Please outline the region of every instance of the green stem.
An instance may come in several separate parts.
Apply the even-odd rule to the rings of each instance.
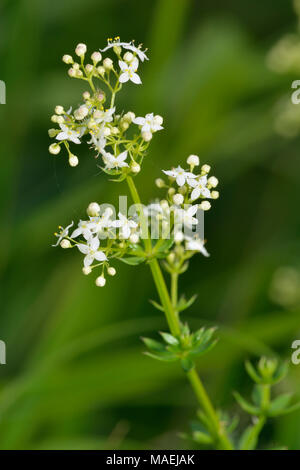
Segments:
[[[214,436],[218,442],[218,447],[221,449],[230,450],[234,449],[226,433],[225,429],[223,429],[216,412],[196,370],[193,369],[186,373],[199,403],[203,409],[211,425]],[[166,317],[171,333],[176,336],[180,336],[181,332],[180,323],[171,301],[167,287],[157,259],[154,258],[149,261],[149,264],[152,274]],[[143,224],[145,217],[142,208],[140,198],[133,180],[130,176],[127,176],[127,181],[134,203],[140,205],[140,216]],[[148,237],[144,239],[144,243],[146,250],[150,253],[152,249],[151,239]],[[176,280],[176,298],[177,296],[177,278]],[[175,290],[173,294],[175,297]]]
[[[177,310],[178,294],[178,273],[176,272],[172,272],[171,277],[171,298],[173,307],[175,311]]]

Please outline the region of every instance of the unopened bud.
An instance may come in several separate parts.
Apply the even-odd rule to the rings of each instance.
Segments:
[[[69,163],[71,167],[76,167],[78,165],[79,161],[77,157],[78,156],[76,156],[72,154],[70,154],[69,159]]]
[[[131,170],[132,172],[137,174],[138,173],[139,173],[141,169],[140,165],[136,162],[132,162],[131,166],[130,164]]]
[[[87,50],[87,46],[85,44],[81,43],[80,43],[76,46],[75,53],[80,57],[84,56]]]
[[[116,272],[116,269],[113,267],[108,267],[107,272],[110,276],[115,276]]]
[[[111,70],[113,67],[113,61],[109,58],[105,58],[103,62],[103,66],[105,69],[106,70]]]
[[[155,183],[158,188],[162,188],[165,187],[165,183],[163,179],[159,178],[158,177],[155,181]]]
[[[151,140],[152,138],[152,133],[149,131],[144,131],[146,132],[142,132],[142,137],[145,142],[147,142]]]
[[[93,217],[95,217],[99,215],[100,211],[100,207],[98,203],[94,202],[90,203],[87,209],[87,212],[88,216]]]
[[[83,274],[86,275],[90,274],[92,271],[92,270],[88,265],[87,267],[83,267],[82,270]]]
[[[59,153],[61,149],[59,144],[55,143],[54,143],[49,146],[49,152],[54,155],[60,154]]]
[[[199,159],[200,158],[196,155],[190,155],[187,159],[187,163],[192,166],[198,166],[200,162]]]
[[[71,246],[71,244],[69,240],[65,239],[63,239],[60,243],[61,248],[66,249],[70,248]]]
[[[98,63],[102,58],[102,56],[100,52],[96,51],[97,52],[93,52],[91,56],[91,60],[92,59],[94,63]]]
[[[98,277],[97,277],[95,282],[96,284],[96,286],[101,287],[105,286],[106,282],[106,278],[105,280],[104,276],[100,276]]]
[[[184,198],[182,194],[181,194],[178,193],[173,196],[173,201],[176,205],[180,205],[184,202]]]
[[[202,201],[200,205],[198,206],[204,211],[206,211],[210,209],[211,207],[211,205],[209,201]]]
[[[73,64],[74,61],[73,60],[72,56],[65,54],[67,55],[64,55],[62,59],[64,63],[69,64]]]

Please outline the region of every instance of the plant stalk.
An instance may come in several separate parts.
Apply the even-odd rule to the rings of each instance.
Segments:
[[[195,368],[186,373],[198,401],[210,423],[216,439],[218,442],[218,448],[226,450],[232,450],[233,446],[228,437],[220,422],[216,412],[207,393]],[[166,317],[171,333],[175,336],[180,336],[181,332],[180,323],[174,306],[175,294],[177,300],[177,284],[178,276],[173,279],[172,295],[173,305],[159,264],[156,258],[149,259],[149,264],[152,274]],[[139,195],[133,180],[130,176],[127,176],[127,181],[132,198],[135,204],[139,204],[140,209],[141,224],[145,224],[145,216],[143,212]],[[150,254],[152,250],[151,240],[148,235],[144,240],[145,250]]]

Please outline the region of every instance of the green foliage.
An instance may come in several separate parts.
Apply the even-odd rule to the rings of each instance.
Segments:
[[[182,368],[187,372],[195,366],[195,362],[196,357],[201,356],[211,350],[215,345],[217,341],[212,339],[212,337],[215,331],[215,328],[210,328],[208,329],[202,328],[191,334],[189,328],[186,323],[182,328],[182,332],[180,337],[176,337],[170,334],[171,333],[159,332],[164,342],[163,343],[147,338],[142,338],[149,351],[145,352],[146,355],[158,360],[167,362],[180,361]]]

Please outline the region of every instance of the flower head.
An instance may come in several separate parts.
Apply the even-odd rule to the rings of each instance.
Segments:
[[[56,139],[60,141],[62,140],[66,140],[71,141],[74,143],[79,144],[81,143],[79,138],[80,136],[80,132],[73,130],[67,126],[63,124],[60,124],[61,132],[57,135]]]
[[[120,237],[127,239],[130,237],[132,229],[136,229],[137,228],[137,224],[135,221],[127,219],[120,211],[118,215],[119,219],[117,220],[112,222],[112,226],[118,228],[120,228]]]
[[[176,179],[176,183],[181,187],[182,186],[186,183],[190,184],[191,180],[197,177],[192,172],[188,172],[181,168],[181,166],[177,166],[179,167],[172,169],[174,170],[162,170],[165,174],[171,177]]]
[[[154,114],[153,113],[149,113],[144,117],[137,117],[132,121],[136,124],[140,126],[141,130],[141,132],[149,132],[153,133],[164,128],[161,126],[162,120],[163,119],[159,116],[154,116]]]
[[[69,230],[73,225],[74,223],[72,220],[72,223],[65,228],[64,228],[60,226],[59,229],[60,230],[59,233],[55,233],[55,236],[58,237],[57,243],[51,246],[58,246],[58,245],[62,240],[64,238],[68,236]]]
[[[94,259],[101,262],[107,260],[107,258],[104,253],[103,251],[98,250],[100,243],[99,239],[95,237],[93,237],[88,240],[87,244],[78,244],[77,246],[80,252],[86,255],[84,259],[84,267],[88,267],[89,266],[93,263]]]
[[[144,59],[148,60],[148,58],[145,53],[146,52],[141,50],[142,44],[137,47],[132,43],[134,42],[121,42],[119,38],[115,38],[115,40],[108,40],[108,44],[104,49],[100,49],[101,52],[104,52],[111,48],[116,47],[121,47],[127,50],[129,50],[136,54],[143,63]]]
[[[136,84],[140,84],[142,83],[140,78],[136,71],[138,68],[139,63],[137,58],[134,58],[131,63],[127,63],[121,60],[119,60],[119,65],[122,72],[119,78],[120,83],[124,83],[128,81],[129,80]]]
[[[107,152],[103,153],[102,157],[107,169],[112,169],[117,168],[128,167],[128,165],[125,161],[127,157],[127,150],[116,156],[116,157],[110,153]]]

